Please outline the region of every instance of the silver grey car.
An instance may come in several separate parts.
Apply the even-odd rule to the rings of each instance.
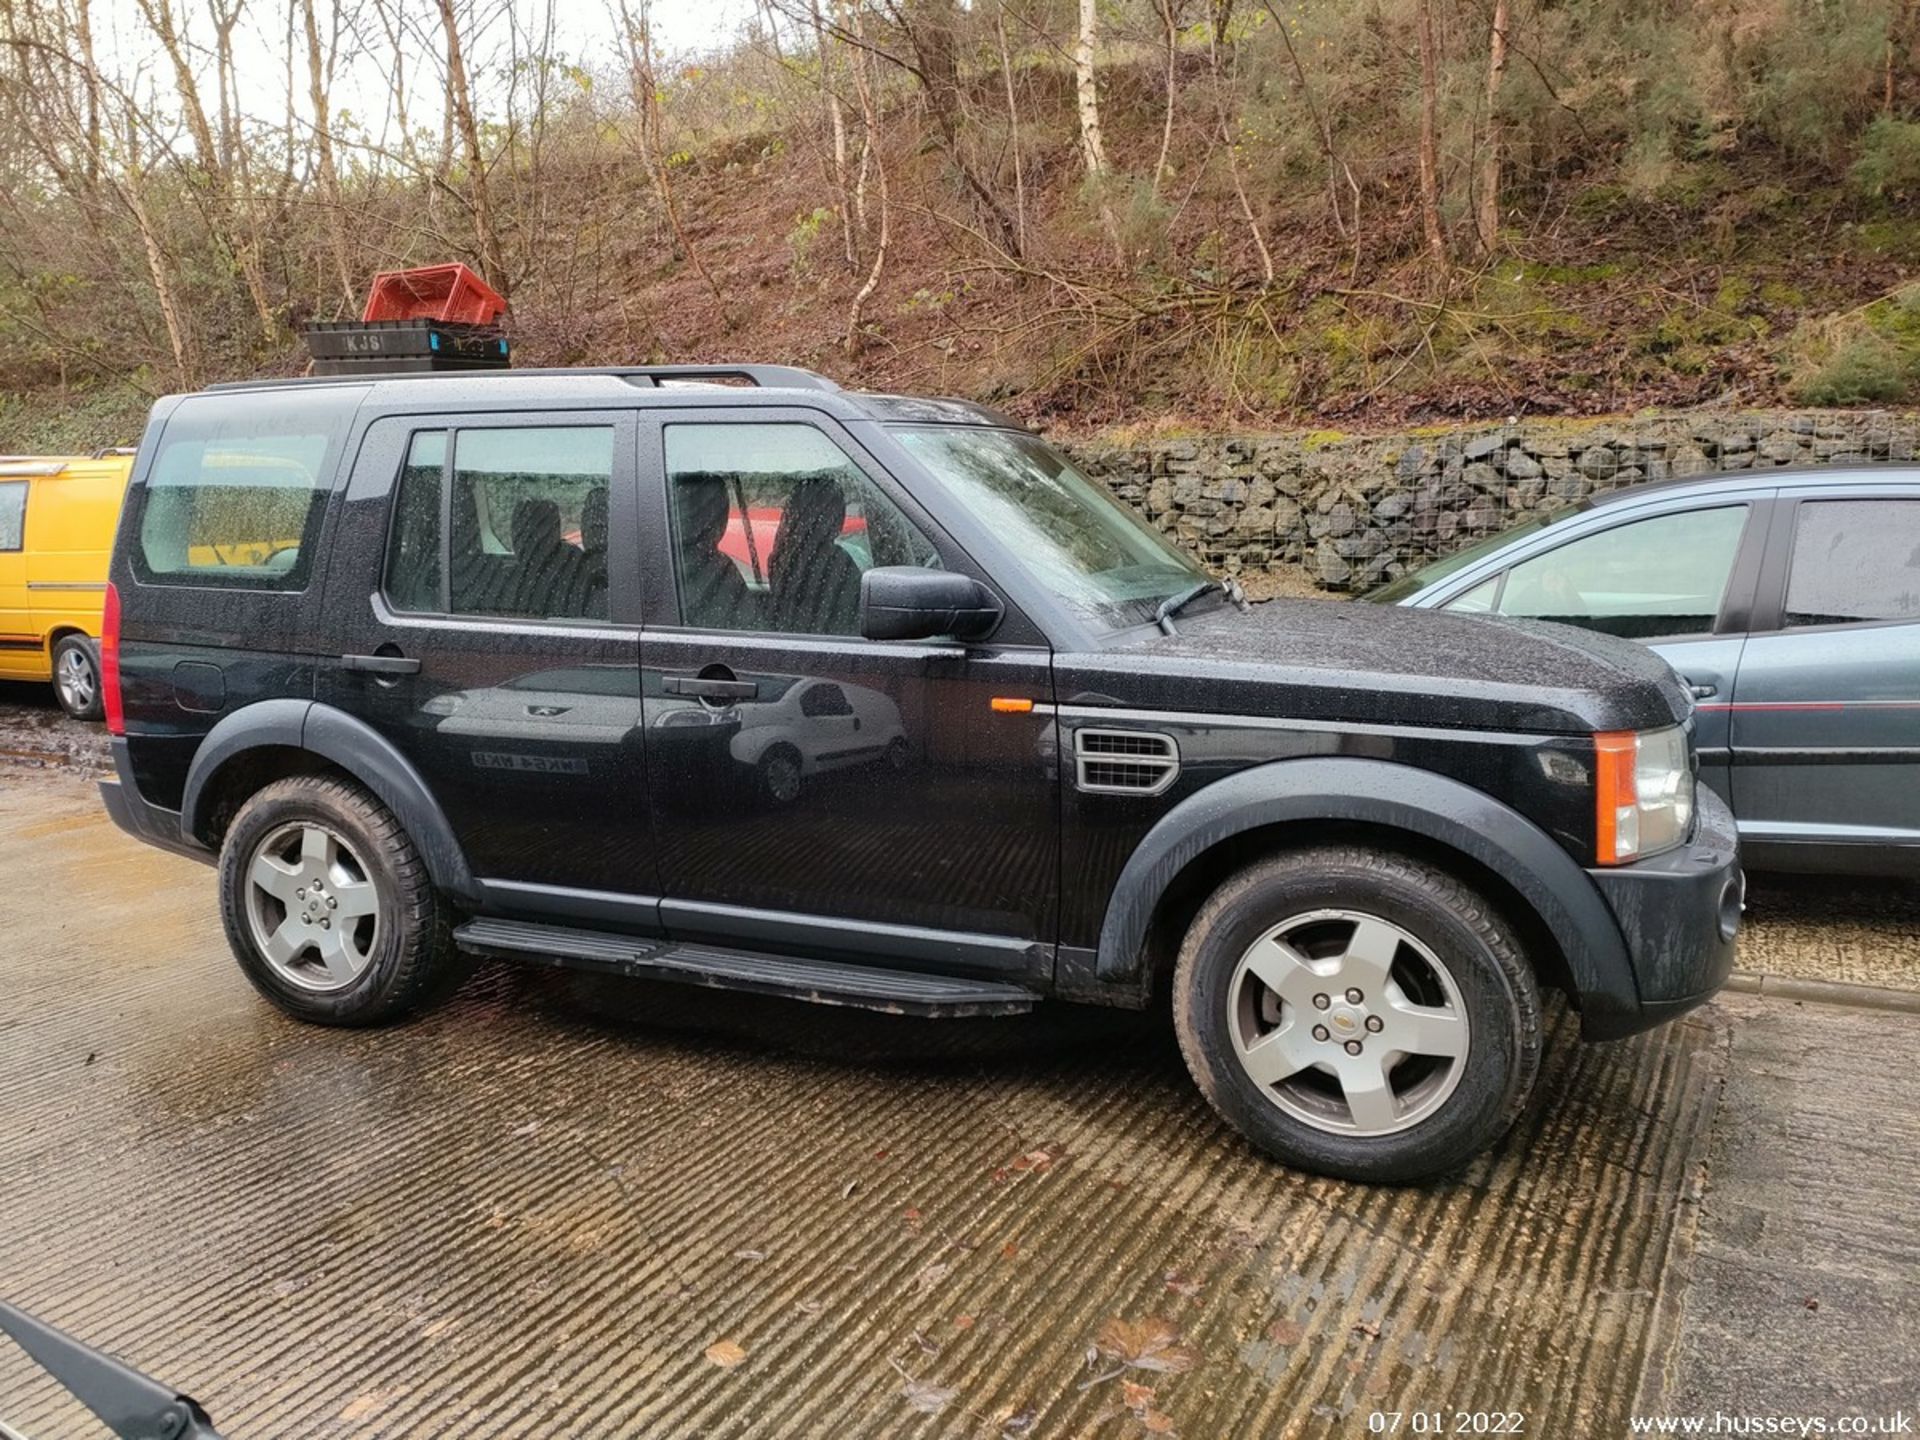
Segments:
[[[1920,875],[1920,467],[1876,467],[1870,470],[1792,470],[1694,477],[1605,493],[1567,510],[1540,516],[1370,592],[1367,601],[1560,622],[1642,641],[1666,658],[1694,689],[1701,779],[1727,799],[1736,815],[1745,864],[1754,869]]]

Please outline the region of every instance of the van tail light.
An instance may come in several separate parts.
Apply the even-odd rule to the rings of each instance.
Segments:
[[[114,736],[124,736],[126,731],[120,671],[121,607],[117,587],[110,583],[105,591],[99,652],[100,658],[103,713],[108,732]]]

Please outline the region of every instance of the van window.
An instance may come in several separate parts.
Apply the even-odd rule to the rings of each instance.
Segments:
[[[24,519],[28,490],[28,481],[0,482],[0,552],[21,551],[24,543]]]
[[[307,581],[347,411],[337,396],[274,395],[272,405],[238,406],[219,398],[200,405],[184,404],[167,426],[144,485],[137,544],[131,557],[136,576],[143,581],[271,590],[302,590]]]
[[[387,598],[400,610],[540,619],[604,619],[607,615],[608,506],[613,464],[614,428],[584,425],[423,431],[414,435],[396,488],[385,584]],[[454,452],[450,472],[445,462],[449,442]]]

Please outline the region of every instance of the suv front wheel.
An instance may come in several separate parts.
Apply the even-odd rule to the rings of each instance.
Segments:
[[[266,786],[245,802],[226,833],[219,866],[221,912],[230,945],[248,979],[275,1005],[301,1021],[344,1026],[376,1025],[400,1018],[450,991],[464,973],[450,934],[450,918],[411,839],[390,811],[350,781],[303,775]]]
[[[1198,1085],[1217,1110],[1261,1150],[1295,1167],[1363,1181],[1411,1182],[1456,1168],[1502,1135],[1524,1107],[1538,1071],[1542,1034],[1539,994],[1533,974],[1510,930],[1484,899],[1445,871],[1393,853],[1344,846],[1289,853],[1250,867],[1225,882],[1203,906],[1190,928],[1176,967],[1172,1005],[1181,1048]]]

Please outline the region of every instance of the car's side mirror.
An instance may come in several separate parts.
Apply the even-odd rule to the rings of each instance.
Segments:
[[[986,587],[969,576],[944,570],[913,566],[873,567],[862,575],[860,598],[860,632],[865,639],[902,640],[950,637],[962,640],[983,637],[997,625],[1003,611],[996,597]]]

